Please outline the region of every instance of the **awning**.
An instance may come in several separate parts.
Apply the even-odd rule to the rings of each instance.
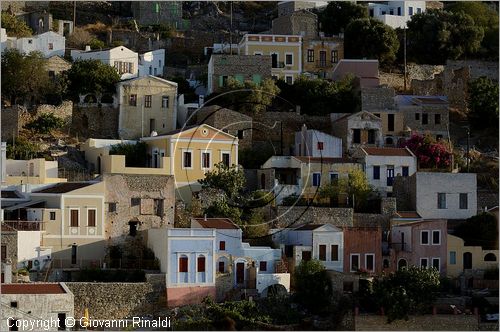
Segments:
[[[29,207],[43,202],[44,204],[45,200],[41,199],[37,200],[34,200],[23,203],[22,203],[5,208],[4,210],[9,211],[13,211],[18,209],[23,208]]]

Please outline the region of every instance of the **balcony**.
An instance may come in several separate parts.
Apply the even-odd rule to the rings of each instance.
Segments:
[[[6,220],[8,221],[3,221],[3,223],[2,224],[14,229],[14,230],[19,231],[44,231],[45,229],[44,222],[38,221],[28,221],[22,220],[16,221]]]

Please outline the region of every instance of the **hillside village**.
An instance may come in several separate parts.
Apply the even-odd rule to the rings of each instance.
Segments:
[[[434,326],[452,330],[498,330],[498,2],[378,1],[306,1],[250,2],[2,1],[1,37],[2,69],[1,148],[1,330],[27,330],[24,321],[59,320],[50,330],[100,329],[215,330],[345,330],[387,328],[411,330]],[[110,326],[112,319],[125,325]]]

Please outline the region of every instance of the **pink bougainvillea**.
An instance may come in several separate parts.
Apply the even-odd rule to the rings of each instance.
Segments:
[[[408,147],[417,157],[420,168],[444,168],[449,167],[452,161],[452,154],[449,149],[445,144],[435,141],[432,137],[427,135],[425,136],[415,134],[401,145],[404,147]]]

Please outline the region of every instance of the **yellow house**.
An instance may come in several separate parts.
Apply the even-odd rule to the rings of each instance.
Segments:
[[[42,247],[51,249],[54,267],[62,266],[66,267],[76,264],[90,265],[94,260],[98,266],[100,259],[104,258],[105,253],[105,209],[104,186],[103,182],[70,182],[56,184],[31,193],[32,202],[43,202],[44,207],[34,207],[26,209],[29,221],[42,221],[43,225],[42,240]]]
[[[398,142],[405,138],[406,132],[405,134],[404,118],[403,114],[395,110],[379,110],[371,112],[377,117],[381,118],[382,122],[382,133],[384,140],[384,147],[394,147],[398,146]]]
[[[148,136],[153,132],[160,134],[166,133],[176,128],[177,116],[177,83],[153,76],[146,76],[118,82],[117,88],[119,107],[119,124],[118,133],[120,138],[127,139],[131,139]]]
[[[284,35],[262,34],[245,34],[237,47],[240,55],[271,55],[272,68],[271,73],[274,78],[285,80],[288,84],[293,84],[294,80],[302,73],[303,64],[302,63],[302,37],[298,35]]]
[[[63,182],[68,180],[64,178],[59,178],[58,173],[58,161],[47,161],[43,158],[36,158],[38,159],[24,160],[17,160],[7,159],[5,165],[5,176],[3,180],[5,185],[9,185],[32,184],[32,185],[47,184]]]
[[[485,250],[480,246],[464,246],[464,240],[456,236],[448,234],[447,237],[447,249],[448,253],[447,266],[447,273],[449,277],[457,277],[465,271],[468,270],[483,270],[495,268],[498,268],[498,258],[499,250]]]
[[[221,162],[228,166],[238,165],[238,138],[206,124],[183,128],[164,135],[143,138],[142,141],[146,142],[151,159],[150,164],[153,168],[163,168],[171,170],[169,175],[174,175],[175,179],[177,196],[186,202],[190,202],[193,191],[198,191],[201,187],[197,181],[204,178],[207,171],[213,170],[215,165]]]
[[[302,51],[303,63],[303,72],[311,73],[323,78],[330,78],[333,69],[344,56],[344,43],[342,38],[336,37],[321,37],[316,38],[304,38]]]

